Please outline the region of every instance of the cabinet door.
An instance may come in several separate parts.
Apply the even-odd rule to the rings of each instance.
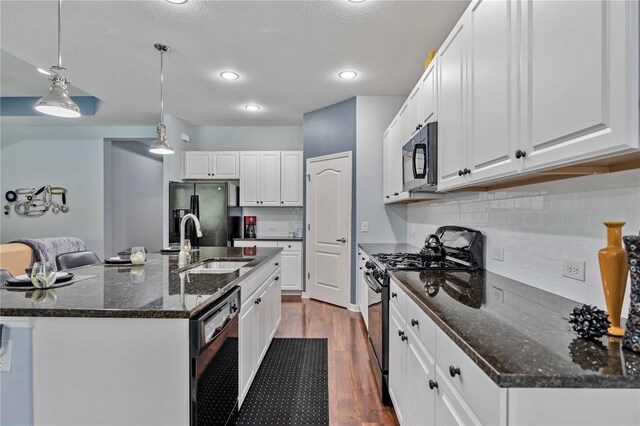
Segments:
[[[436,367],[435,380],[439,386],[434,390],[436,395],[435,410],[435,424],[439,426],[454,426],[477,425],[482,424],[474,415],[467,410],[449,385],[445,375]]]
[[[435,394],[429,387],[429,380],[435,380],[434,364],[420,348],[417,343],[417,339],[413,333],[406,332],[409,338],[407,347],[406,368],[406,401],[404,417],[404,422],[409,425],[422,425],[424,426],[433,425],[435,420],[434,412],[435,408]]]
[[[513,107],[516,101],[517,37],[515,20],[517,3],[510,0],[493,1],[476,0],[470,7],[466,16],[469,48],[469,77],[468,94],[469,118],[468,161],[471,172],[468,179],[473,183],[514,173],[518,162],[514,155],[518,145],[515,121],[517,110]]]
[[[438,189],[443,190],[455,186],[463,185],[466,181],[466,175],[460,176],[459,172],[467,167],[467,157],[466,116],[465,112],[466,102],[465,98],[467,53],[466,36],[467,30],[464,19],[458,22],[438,53],[438,131],[438,168],[439,174]]]
[[[364,253],[360,252],[359,255],[360,256],[359,265],[358,283],[359,293],[358,298],[360,310],[366,327],[368,331],[368,285],[365,278],[365,271],[366,273],[365,265],[369,258]]]
[[[280,151],[276,151],[272,152],[260,152],[260,166],[261,170],[260,175],[260,197],[259,195],[260,206],[280,206],[281,199],[280,194],[281,175],[280,174]]]
[[[280,194],[282,206],[303,206],[303,185],[304,181],[303,172],[303,156],[301,151],[294,151],[292,152],[281,152],[281,175]]]
[[[231,151],[227,152],[212,152],[212,174],[217,179],[239,179],[240,175],[239,166],[239,152],[234,152]]]
[[[395,119],[383,135],[383,156],[382,154],[383,162],[383,202],[387,203],[390,199],[389,182],[389,178],[390,174],[389,170],[390,166],[390,163],[388,155],[390,151],[391,142],[392,134],[392,129],[396,122]]]
[[[281,300],[282,294],[281,290],[282,278],[281,272],[274,280],[274,282],[271,287],[272,296],[270,300],[271,312],[271,322],[272,326],[271,337],[275,336],[281,317]]]
[[[527,170],[539,169],[614,152],[638,146],[637,127],[638,113],[637,82],[638,77],[637,58],[638,41],[637,18],[638,14],[637,1],[565,1],[553,2],[528,0],[523,2],[521,18],[523,40],[522,119],[524,124],[522,136],[526,147],[526,157],[521,160]],[[630,126],[635,121],[635,129]]]
[[[389,150],[387,154],[389,158],[389,180],[388,189],[391,200],[403,192],[402,161],[402,147],[408,141],[409,103],[405,103],[398,115],[398,119],[392,131],[392,137],[390,141]]]
[[[239,404],[241,405],[243,400],[247,393],[256,371],[256,346],[257,337],[255,328],[256,318],[255,320],[256,305],[253,300],[242,306],[239,321],[239,387],[240,393]]]
[[[436,72],[437,56],[431,63],[421,78],[422,90],[420,118],[420,123],[423,127],[428,123],[437,120],[437,101]]]
[[[260,179],[260,152],[240,152],[240,206],[257,206],[259,201]]]
[[[409,132],[409,138],[416,134],[419,130],[419,126],[421,125],[421,117],[422,101],[423,93],[421,81],[419,81],[409,96],[408,103],[409,101],[409,120],[408,124]]]
[[[302,255],[301,251],[288,251],[286,250],[281,252],[281,274],[282,290],[302,290]]]
[[[256,315],[257,321],[256,325],[257,333],[257,341],[256,345],[257,349],[257,359],[256,363],[259,367],[268,348],[268,341],[272,327],[270,320],[271,313],[270,304],[270,298],[271,294],[268,290],[268,284],[260,293],[258,300],[257,311]]]
[[[204,151],[188,151],[184,152],[183,177],[185,179],[207,179],[211,178],[212,169],[210,152]]]
[[[405,367],[406,353],[406,344],[402,337],[404,331],[404,320],[399,314],[394,306],[390,306],[389,337],[389,392],[400,424],[405,424],[404,418],[406,397],[405,392],[406,378],[405,380],[406,371]]]

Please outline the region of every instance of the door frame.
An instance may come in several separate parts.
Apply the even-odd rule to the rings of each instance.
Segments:
[[[347,250],[348,280],[349,285],[347,295],[347,299],[343,307],[348,308],[351,306],[352,286],[352,261],[353,255],[352,251],[353,245],[352,237],[353,231],[353,178],[354,180],[352,150],[342,152],[307,158],[305,162],[305,242],[305,252],[304,271],[305,275],[303,296],[309,299],[309,267],[310,257],[313,252],[310,239],[307,235],[309,230],[309,220],[310,210],[309,189],[308,187],[310,175],[308,172],[311,164],[335,159],[346,158],[349,160],[349,166],[350,182],[349,193],[351,201],[348,205],[349,229],[347,240],[345,244]]]

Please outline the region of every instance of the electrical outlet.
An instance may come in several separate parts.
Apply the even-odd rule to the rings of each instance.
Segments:
[[[502,247],[494,247],[492,251],[492,258],[495,260],[499,261],[504,262],[504,248]]]
[[[578,261],[564,260],[562,267],[562,276],[565,277],[581,281],[585,281],[585,261]]]
[[[361,232],[368,232],[368,222],[361,222]]]

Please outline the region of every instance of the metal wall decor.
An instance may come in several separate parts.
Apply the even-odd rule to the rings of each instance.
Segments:
[[[31,187],[25,187],[5,192],[5,200],[10,204],[5,204],[3,212],[7,217],[10,213],[12,203],[14,212],[20,216],[35,217],[39,217],[50,211],[55,214],[69,212],[69,207],[67,204],[67,189],[59,186],[44,185],[37,190]],[[53,199],[60,195],[60,202]]]

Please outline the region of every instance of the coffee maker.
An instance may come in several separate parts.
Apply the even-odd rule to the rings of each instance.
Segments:
[[[256,238],[256,225],[257,217],[255,216],[245,216],[244,219],[244,238]]]

